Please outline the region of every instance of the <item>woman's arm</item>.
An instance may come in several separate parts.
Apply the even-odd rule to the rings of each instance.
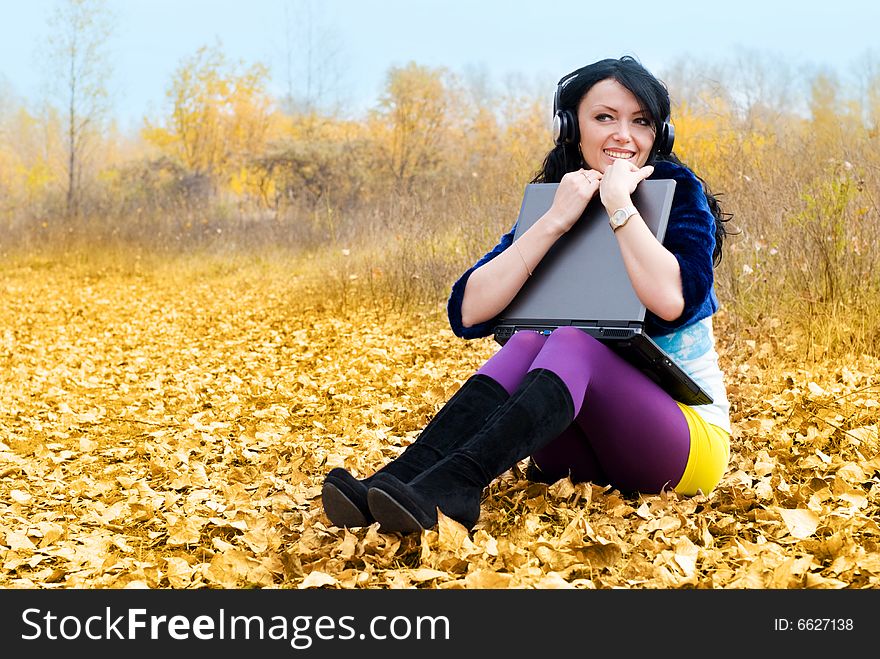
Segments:
[[[550,209],[529,228],[523,235],[500,254],[472,272],[466,284],[461,305],[461,320],[464,327],[471,327],[495,317],[508,306],[553,244],[577,222],[587,205],[598,189],[603,174],[596,171],[580,170],[566,174],[561,180]]]
[[[658,241],[639,213],[635,213],[626,224],[615,231],[627,273],[637,296],[647,309],[663,320],[673,321],[681,315],[685,307],[680,265],[675,256]],[[632,205],[631,195],[637,185],[654,171],[650,165],[639,169],[630,163],[620,160],[611,164],[606,170],[600,189],[600,196],[609,216],[616,210]]]
[[[549,211],[517,240],[493,260],[476,269],[471,275],[465,288],[461,312],[462,324],[469,327],[493,318],[506,308],[513,299],[549,249],[562,234]]]

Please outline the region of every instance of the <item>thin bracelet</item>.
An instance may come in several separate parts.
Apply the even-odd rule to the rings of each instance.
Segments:
[[[532,276],[532,272],[527,263],[516,241],[514,241],[513,244],[515,246],[518,253],[524,265],[529,276]]]

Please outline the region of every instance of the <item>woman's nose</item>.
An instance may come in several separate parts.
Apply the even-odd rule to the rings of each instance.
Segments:
[[[622,122],[618,124],[618,125],[614,135],[615,139],[621,142],[627,143],[631,140],[631,136],[629,126],[627,122]]]

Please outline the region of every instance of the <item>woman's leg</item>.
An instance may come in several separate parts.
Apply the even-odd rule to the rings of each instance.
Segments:
[[[430,528],[437,523],[437,509],[470,528],[478,520],[483,489],[494,479],[522,459],[541,450],[559,436],[582,413],[593,424],[585,428],[588,438],[602,436],[601,451],[594,445],[599,462],[611,479],[619,480],[619,487],[637,490],[657,491],[666,485],[674,486],[683,474],[689,454],[689,428],[679,406],[651,380],[579,328],[557,328],[545,342],[519,387],[488,419],[472,439],[406,484],[392,476],[378,477],[367,493],[370,511],[386,531],[413,531]],[[602,408],[597,414],[589,414],[595,408]]]
[[[543,347],[548,337],[533,331],[518,331],[476,372],[492,378],[503,386],[510,395],[520,384],[535,358]]]
[[[583,431],[578,423],[574,422],[546,447],[535,452],[532,456],[526,472],[526,477],[532,481],[551,484],[568,476],[574,482],[590,482],[598,484],[608,484],[608,478],[605,474]]]
[[[408,483],[404,483],[390,475],[379,475],[368,490],[368,504],[372,515],[381,524],[381,530],[411,532],[431,528],[438,523],[438,510],[467,527],[472,527],[479,518],[482,494],[486,486],[496,477],[564,431],[574,420],[574,406],[568,388],[556,374],[546,369],[531,369],[518,388],[486,421],[483,427],[466,443],[458,447],[446,457]]]
[[[533,364],[533,368],[546,368],[555,372],[567,383],[574,396],[583,391],[583,398],[578,402],[575,423],[582,431],[586,444],[574,441],[570,435],[550,444],[532,455],[539,468],[543,462],[556,467],[567,462],[572,466],[572,477],[576,466],[586,469],[595,460],[602,471],[596,476],[625,491],[658,492],[665,487],[671,490],[683,475],[690,451],[690,434],[686,419],[676,402],[654,382],[603,344],[576,328],[562,328],[554,332]],[[589,368],[583,370],[581,357],[589,363]]]
[[[367,478],[358,479],[342,468],[334,468],[326,475],[322,490],[322,501],[326,515],[333,525],[340,527],[361,527],[374,523],[367,502],[367,492],[373,478],[381,474],[390,474],[406,483],[420,473],[442,459],[454,448],[470,439],[482,426],[487,417],[499,406],[520,383],[546,338],[534,332],[519,332],[507,341],[450,399],[432,419],[416,440],[398,457]]]

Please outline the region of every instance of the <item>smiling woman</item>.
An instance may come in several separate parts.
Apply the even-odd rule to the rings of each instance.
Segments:
[[[718,484],[728,465],[730,424],[728,399],[714,344],[711,319],[718,307],[714,289],[713,259],[719,257],[724,231],[719,206],[698,177],[674,156],[669,94],[664,85],[633,58],[599,60],[560,79],[554,101],[554,146],[534,182],[558,183],[550,209],[514,242],[515,228],[453,284],[447,307],[450,324],[456,335],[468,339],[492,335],[496,321],[558,240],[581,219],[586,207],[597,195],[607,212],[633,289],[648,310],[647,333],[669,348],[669,357],[710,393],[712,404],[685,406],[599,340],[571,325],[550,332],[518,331],[457,391],[405,453],[372,476],[359,481],[341,467],[327,474],[322,493],[325,513],[338,526],[362,526],[378,521],[382,530],[408,532],[429,529],[438,523],[438,511],[471,529],[479,519],[483,489],[519,461],[530,456],[529,477],[550,483],[563,478],[609,484],[628,492],[654,493],[670,489],[684,495],[710,492]],[[650,176],[677,181],[665,240],[662,244],[644,222],[631,197],[639,184]]]

